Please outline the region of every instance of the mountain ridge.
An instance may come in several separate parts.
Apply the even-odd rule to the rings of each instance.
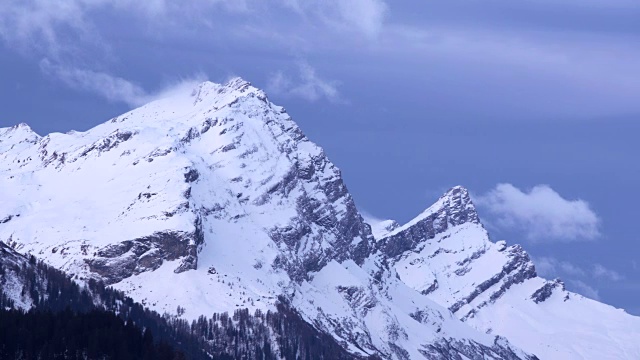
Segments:
[[[359,356],[375,355],[387,359],[452,359],[481,357],[495,359],[536,359],[538,347],[513,345],[503,331],[494,331],[474,321],[517,286],[535,277],[535,270],[523,248],[493,244],[489,240],[466,189],[456,186],[412,222],[388,231],[381,239],[375,238],[346,188],[339,169],[326,157],[323,150],[308,139],[283,108],[270,103],[265,93],[238,77],[223,85],[208,82],[133,110],[85,132],[39,136],[23,126],[0,129],[0,195],[4,200],[0,205],[0,239],[23,253],[31,253],[80,280],[100,279],[152,309],[175,314],[178,305],[185,319],[242,308],[264,311],[274,310],[277,299],[282,295],[310,325],[331,336],[348,351]],[[553,285],[540,284],[536,299],[543,305],[558,292]]]

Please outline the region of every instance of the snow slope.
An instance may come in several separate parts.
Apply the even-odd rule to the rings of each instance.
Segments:
[[[85,132],[55,133],[40,137],[23,124],[0,131],[0,240],[22,253],[30,253],[81,280],[89,278],[101,279],[156,311],[176,313],[179,305],[188,319],[241,308],[273,309],[277,296],[284,295],[313,326],[333,336],[354,354],[375,354],[387,359],[460,359],[465,358],[522,359],[533,358],[514,347],[502,337],[479,332],[459,321],[449,310],[399,280],[399,273],[383,258],[372,256],[378,246],[344,185],[338,169],[327,159],[321,148],[310,142],[281,107],[271,104],[264,93],[238,77],[222,85],[208,82],[126,113]]]
[[[561,280],[548,281],[537,276],[534,265],[525,251],[518,245],[507,246],[503,240],[493,244],[481,223],[467,190],[461,187],[454,187],[441,197],[436,203],[414,219],[378,240],[376,256],[386,258],[404,283],[452,311],[459,318],[480,331],[506,337],[515,345],[543,359],[640,359],[640,319],[623,311],[565,290]]]

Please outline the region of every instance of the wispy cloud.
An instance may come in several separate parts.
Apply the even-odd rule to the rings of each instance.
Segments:
[[[0,3],[0,40],[16,48],[35,50],[42,55],[59,60],[58,56],[72,53],[76,55],[83,48],[90,46],[97,48],[107,46],[101,37],[97,14],[110,12],[114,14],[132,16],[156,32],[180,29],[188,23],[191,28],[206,29],[226,15],[242,15],[234,17],[235,25],[248,24],[259,22],[266,24],[272,29],[279,29],[291,36],[298,36],[283,28],[278,28],[277,24],[282,22],[283,9],[288,17],[294,16],[311,26],[301,30],[313,33],[312,29],[316,28],[315,32],[333,29],[344,38],[355,32],[374,38],[381,32],[389,7],[384,0],[353,0],[349,1],[331,0],[278,0],[267,3],[256,0],[186,0],[179,3],[167,0],[138,1],[134,0],[69,0],[61,1],[39,0],[5,0]],[[320,25],[325,29],[317,29]]]
[[[108,100],[137,104],[148,95],[139,84],[110,73],[109,69],[119,61],[118,54],[104,36],[105,27],[99,20],[104,17],[125,15],[134,19],[126,25],[131,31],[161,37],[168,34],[192,37],[199,31],[210,31],[219,23],[232,24],[224,34],[249,42],[253,40],[246,35],[256,26],[271,38],[276,38],[278,46],[291,47],[283,52],[307,46],[299,44],[313,43],[318,33],[345,38],[359,34],[371,39],[376,38],[382,29],[389,8],[384,0],[323,1],[279,0],[268,3],[252,0],[188,0],[178,3],[166,0],[135,1],[131,0],[76,0],[60,1],[38,0],[8,0],[0,3],[0,42],[41,62],[41,69],[72,88],[91,92],[103,96]],[[335,102],[338,98],[337,82],[321,78],[314,68],[305,62],[298,62],[297,71],[291,74],[281,71],[274,74],[271,80],[271,87],[285,94],[313,101],[325,98]],[[299,25],[300,31],[293,32],[291,28]]]
[[[40,62],[40,68],[45,74],[56,78],[64,83],[71,88],[78,90],[85,91],[101,96],[112,102],[122,102],[134,106],[141,105],[148,96],[147,92],[140,86],[125,79],[104,73],[91,70],[73,68],[54,64],[49,59],[45,59]]]
[[[527,238],[533,241],[571,241],[592,240],[600,236],[599,227],[600,219],[585,200],[569,200],[564,198],[550,187],[546,185],[538,185],[527,191],[523,191],[510,184],[498,184],[494,189],[485,194],[474,198],[477,204],[488,211],[493,218],[492,223],[500,227],[523,232]]]
[[[340,101],[338,89],[337,90],[338,82],[333,80],[327,80],[320,77],[315,69],[308,63],[304,61],[298,61],[296,67],[296,71],[292,74],[281,71],[274,73],[269,79],[267,86],[267,91],[284,96],[297,97],[313,102],[323,98],[333,102]]]
[[[131,0],[70,0],[60,1],[38,0],[5,0],[0,5],[0,39],[18,49],[37,52],[51,58],[59,59],[66,55],[76,56],[81,52],[98,48],[102,48],[106,45],[101,43],[99,33],[90,15],[103,10],[114,10],[142,16],[152,20],[167,12],[169,3],[164,0],[139,1]]]
[[[44,73],[61,81],[71,88],[81,91],[89,92],[102,97],[112,102],[121,102],[133,107],[139,106],[168,95],[179,89],[190,88],[194,88],[197,83],[204,81],[207,78],[201,74],[169,84],[157,91],[153,92],[149,92],[140,86],[128,80],[105,73],[86,69],[81,69],[59,65],[47,59],[40,61],[40,68]]]

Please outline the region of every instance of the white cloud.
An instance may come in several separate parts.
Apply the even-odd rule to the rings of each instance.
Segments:
[[[148,96],[147,92],[140,86],[122,78],[113,76],[106,73],[83,69],[79,69],[57,65],[46,59],[40,62],[40,67],[43,72],[48,75],[58,79],[73,89],[87,91],[103,97],[112,102],[123,102],[133,106],[142,104]]]
[[[348,1],[334,0],[278,0],[268,3],[255,0],[188,0],[177,2],[166,0],[66,0],[62,1],[42,0],[3,0],[0,4],[0,39],[14,47],[24,50],[36,50],[40,55],[59,60],[59,56],[76,54],[86,46],[109,47],[102,40],[95,20],[98,14],[111,11],[117,14],[137,17],[142,24],[150,25],[155,33],[165,31],[170,28],[172,32],[184,28],[187,23],[190,28],[201,26],[207,27],[213,25],[220,14],[241,14],[245,16],[235,18],[236,24],[251,24],[263,19],[271,19],[264,22],[275,28],[275,24],[282,22],[282,9],[291,9],[301,21],[314,25],[320,24],[326,29],[336,29],[343,38],[350,33],[347,29],[373,38],[380,34],[388,8],[384,0],[352,0]],[[288,31],[287,36],[298,36]]]
[[[323,98],[333,102],[339,101],[339,94],[336,81],[326,80],[321,78],[313,67],[306,62],[301,61],[297,63],[297,70],[293,76],[281,71],[277,72],[270,77],[267,86],[267,90],[276,94],[285,96],[298,97],[313,102]]]
[[[584,200],[567,200],[547,185],[537,185],[527,192],[523,191],[510,184],[498,184],[495,188],[487,193],[476,198],[476,203],[487,210],[494,218],[492,222],[497,226],[508,229],[523,231],[531,241],[567,241],[592,240],[600,236],[599,229],[600,220]]]
[[[87,47],[102,47],[99,35],[88,15],[102,10],[111,9],[144,16],[149,19],[157,19],[159,15],[167,13],[168,2],[161,0],[138,1],[132,0],[66,0],[62,1],[40,0],[5,0],[0,3],[0,39],[13,46],[22,50],[35,50],[51,58],[58,58],[64,55],[78,55],[80,45]]]
[[[190,88],[194,88],[196,84],[205,80],[204,76],[200,74],[188,79],[183,79],[175,83],[166,86],[160,90],[152,93],[148,92],[140,86],[128,80],[105,73],[84,69],[80,69],[58,65],[53,63],[47,59],[40,61],[40,67],[43,72],[48,75],[56,78],[75,90],[86,91],[102,97],[113,102],[120,102],[125,103],[133,107],[140,106],[152,101],[169,95],[174,92],[186,87]]]
[[[388,8],[383,0],[320,1],[278,0],[268,3],[252,0],[188,0],[178,3],[166,0],[137,1],[133,0],[8,0],[0,2],[0,42],[35,59],[48,59],[40,68],[49,75],[55,76],[71,87],[101,95],[111,101],[120,101],[138,105],[148,94],[137,84],[98,69],[108,69],[120,60],[104,36],[105,25],[99,21],[124,14],[135,19],[123,25],[129,27],[126,31],[143,32],[152,37],[183,36],[191,39],[202,30],[210,31],[220,23],[228,35],[242,41],[252,41],[254,28],[279,46],[288,46],[289,50],[307,48],[318,42],[314,40],[321,37],[335,40],[336,35],[343,39],[360,35],[373,38],[381,31]],[[325,98],[336,102],[338,98],[337,83],[320,77],[312,66],[301,61],[293,75],[282,72],[275,73],[271,80],[272,88],[285,94],[313,101]],[[297,27],[301,31],[290,31]]]

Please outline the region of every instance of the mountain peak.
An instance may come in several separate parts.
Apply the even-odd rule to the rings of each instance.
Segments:
[[[415,249],[426,240],[433,239],[436,235],[447,231],[449,228],[469,223],[481,226],[475,207],[471,199],[467,189],[461,186],[455,186],[442,195],[435,203],[415,218],[385,235],[384,239],[378,242],[377,246],[387,257],[394,258],[407,251]]]
[[[0,134],[18,133],[29,134],[35,134],[35,133],[28,124],[24,123],[20,123],[10,127],[4,128],[0,128]]]
[[[449,219],[452,225],[459,225],[468,222],[479,223],[479,218],[475,206],[472,201],[468,190],[462,186],[455,186],[450,189],[444,194],[440,198],[430,209],[437,210],[438,207],[447,209],[449,213]]]
[[[438,200],[419,215],[407,223],[394,230],[391,235],[404,231],[413,226],[426,219],[434,216],[434,214],[442,214],[446,216],[447,223],[453,226],[460,225],[468,222],[475,223],[479,223],[479,218],[475,206],[472,201],[468,190],[462,186],[454,186],[444,193]]]

